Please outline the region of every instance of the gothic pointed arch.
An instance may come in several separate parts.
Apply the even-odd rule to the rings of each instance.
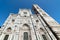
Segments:
[[[30,29],[30,26],[29,25],[25,23],[24,25],[23,23],[23,28],[26,29]]]
[[[9,32],[11,32],[12,28],[10,27],[8,27],[7,30]]]
[[[30,40],[31,38],[31,33],[30,26],[29,25],[25,23],[24,25],[23,23],[23,39],[25,40]],[[28,39],[28,38],[29,38],[30,39]]]
[[[43,28],[40,28],[40,32],[41,34],[45,34],[45,32]]]
[[[29,27],[29,25],[25,23],[25,24],[22,25],[25,26]]]

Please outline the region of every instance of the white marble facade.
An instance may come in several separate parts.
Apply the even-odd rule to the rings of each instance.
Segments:
[[[0,40],[59,40],[60,36],[59,37],[60,31],[59,27],[60,28],[59,22],[58,24],[52,17],[51,17],[42,9],[36,4],[34,4],[32,8],[32,11],[33,9],[35,14],[32,13],[30,9],[19,9],[19,10],[18,14],[10,13],[10,15],[9,16],[0,29]]]

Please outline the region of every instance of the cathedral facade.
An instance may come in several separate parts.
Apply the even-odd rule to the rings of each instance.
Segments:
[[[32,9],[34,12],[34,14],[32,13],[30,9],[19,9],[19,10],[18,14],[10,13],[9,17],[7,19],[0,29],[0,40],[60,40],[60,26],[58,22],[57,22],[51,17],[42,9],[36,4],[34,4],[32,8]]]

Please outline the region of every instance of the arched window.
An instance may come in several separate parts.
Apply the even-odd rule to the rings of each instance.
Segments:
[[[9,35],[6,35],[4,39],[4,40],[8,40]]]
[[[10,32],[12,30],[10,26],[8,29],[7,27],[7,31]]]
[[[43,28],[40,28],[40,30],[44,31]]]
[[[11,27],[7,28],[11,30]]]
[[[42,35],[43,39],[46,40],[47,40],[45,35]]]
[[[27,24],[22,25],[25,26],[29,27],[29,25]]]
[[[42,28],[41,27],[39,33],[40,33],[42,34],[40,35],[45,34],[45,30]]]
[[[24,40],[28,40],[28,32],[24,32]]]
[[[12,23],[13,22],[16,20],[12,19]]]
[[[24,24],[23,27],[24,29],[29,30],[30,30],[30,28],[28,24]]]
[[[44,40],[47,40],[46,36],[45,32],[46,33],[44,29],[42,28],[40,28],[40,31],[42,32],[40,32]]]

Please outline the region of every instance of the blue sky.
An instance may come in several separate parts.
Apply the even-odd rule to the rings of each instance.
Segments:
[[[12,13],[16,13],[14,14],[18,13],[20,7],[21,8],[27,8],[31,9],[33,4],[37,4],[44,10],[52,17],[58,22],[60,23],[60,0],[0,0],[0,26],[2,26],[2,25],[5,21],[11,12]]]

